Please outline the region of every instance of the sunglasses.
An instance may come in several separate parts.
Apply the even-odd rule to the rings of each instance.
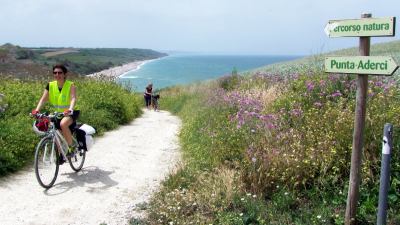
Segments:
[[[63,74],[63,72],[61,71],[55,71],[52,73],[56,75],[57,74]]]

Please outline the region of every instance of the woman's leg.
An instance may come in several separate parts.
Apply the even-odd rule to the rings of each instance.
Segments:
[[[149,109],[151,105],[151,96],[147,96],[145,97],[146,101],[146,107]]]
[[[62,118],[60,125],[63,135],[67,142],[70,147],[72,144],[72,134],[70,128],[69,130],[69,126],[73,123],[73,121],[72,117],[68,117],[70,116]]]
[[[148,99],[146,95],[144,97],[146,107],[148,108]]]

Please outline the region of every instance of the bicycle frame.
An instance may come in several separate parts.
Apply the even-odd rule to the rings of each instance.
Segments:
[[[67,159],[66,154],[68,145],[65,139],[59,130],[55,128],[52,129],[54,129],[53,133],[54,132],[52,136],[53,136],[53,141],[54,139],[53,145],[56,144],[58,148],[58,151],[66,161]]]
[[[53,141],[52,149],[53,151],[56,143],[57,147],[57,152],[59,152],[64,159],[67,160],[66,152],[68,151],[68,146],[69,146],[67,142],[62,134],[59,129],[56,128],[53,120],[50,120],[50,124],[49,129],[46,133],[45,137],[49,137],[54,140]],[[76,143],[78,143],[77,142],[74,136],[72,136],[73,142]]]

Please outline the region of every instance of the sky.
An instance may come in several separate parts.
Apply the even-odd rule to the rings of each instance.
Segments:
[[[146,48],[164,52],[173,51],[180,51],[223,54],[299,55],[310,55],[350,47],[358,46],[358,37],[328,38],[323,29],[329,20],[340,19],[359,19],[362,13],[371,13],[374,18],[397,16],[396,26],[399,30],[400,0],[278,0],[274,1],[268,0],[110,0],[106,1],[100,0],[0,0],[0,45],[10,43],[24,47],[65,47],[88,48]],[[395,37],[371,37],[371,43],[375,43],[399,40],[399,34]]]

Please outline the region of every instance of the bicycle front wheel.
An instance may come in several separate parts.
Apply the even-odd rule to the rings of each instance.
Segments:
[[[56,150],[56,145],[51,137],[46,137],[41,140],[37,146],[35,153],[35,160],[34,165],[36,177],[38,181],[41,186],[47,189],[51,187],[55,183],[58,173],[59,167],[58,160],[59,156]]]
[[[86,153],[86,151],[78,148],[75,148],[75,150],[71,156],[67,158],[72,169],[77,172],[81,170],[85,161]]]

